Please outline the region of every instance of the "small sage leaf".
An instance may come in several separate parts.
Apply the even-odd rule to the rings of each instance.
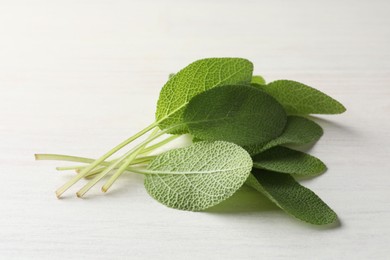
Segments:
[[[300,176],[311,176],[320,174],[326,170],[326,166],[322,161],[315,157],[305,153],[284,147],[280,146],[277,146],[256,155],[252,159],[255,168],[264,169],[277,172],[293,174]]]
[[[258,75],[254,75],[252,78],[251,83],[257,84],[260,85],[266,85],[266,81],[265,80],[262,76]]]

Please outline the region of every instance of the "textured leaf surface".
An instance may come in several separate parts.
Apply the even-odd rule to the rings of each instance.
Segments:
[[[255,155],[261,152],[276,146],[286,144],[305,144],[313,142],[318,140],[322,136],[323,132],[322,128],[317,124],[313,121],[302,117],[296,116],[288,116],[286,126],[282,134],[278,137],[266,143],[257,144],[253,145],[249,145],[244,147],[251,155]]]
[[[322,161],[315,157],[305,153],[284,147],[280,146],[276,146],[257,155],[253,157],[253,167],[273,171],[284,173],[294,174],[302,176],[311,176],[319,174],[326,170],[326,166]]]
[[[260,85],[266,85],[266,81],[265,80],[262,76],[258,75],[256,75],[252,77],[251,83],[254,83]]]
[[[156,120],[162,130],[182,123],[183,110],[191,98],[204,91],[220,85],[244,83],[249,83],[252,77],[253,65],[250,61],[240,58],[209,58],[196,61],[183,69],[169,79],[162,89],[157,103]],[[185,125],[184,125],[169,132],[172,133],[187,133]]]
[[[187,125],[191,134],[199,139],[209,141],[221,140],[235,143],[239,145],[245,145],[266,142],[278,136],[283,132],[286,122],[286,114],[282,106],[272,97],[260,89],[251,86],[239,85],[226,85],[208,90],[194,97],[187,106],[184,113],[184,121]]]
[[[265,195],[279,207],[287,213],[303,221],[317,225],[323,225],[332,223],[337,220],[337,216],[335,212],[313,192],[309,188],[304,187],[294,180],[294,178],[287,174],[254,169],[248,179],[247,184]]]
[[[146,174],[145,185],[146,189],[151,196],[160,202],[170,207],[185,210],[190,210],[195,211],[202,210],[217,204],[229,197],[238,189],[242,186],[249,175],[252,167],[252,161],[248,153],[239,146],[232,143],[220,141],[214,142],[198,142],[188,147],[171,150],[157,157],[148,165],[148,170],[151,174]]]
[[[318,90],[298,82],[287,80],[277,80],[261,87],[265,91],[278,100],[285,108],[289,114],[339,114],[345,112],[346,110],[344,106],[336,100]]]

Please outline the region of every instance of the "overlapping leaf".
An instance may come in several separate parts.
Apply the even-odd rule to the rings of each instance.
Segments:
[[[215,205],[221,202],[232,195],[235,191],[241,187],[249,175],[252,167],[252,161],[248,153],[239,146],[232,143],[220,141],[214,142],[199,142],[184,148],[174,149],[160,155],[150,163],[145,180],[145,188],[152,197],[169,207],[185,210],[191,210],[195,211],[202,210]]]
[[[341,103],[322,92],[299,82],[288,80],[278,80],[265,85],[259,85],[263,90],[271,95],[281,103],[289,114],[299,114],[303,115],[312,114],[339,114],[345,112],[345,107]]]
[[[248,83],[251,81],[253,65],[250,61],[240,58],[211,58],[199,60],[189,65],[170,78],[166,84],[162,88],[157,104],[156,119],[161,129],[167,129],[180,124],[180,126],[169,130],[170,133],[182,134],[187,132],[187,128],[182,123],[183,112],[185,107],[192,97],[204,91],[217,86],[232,84]]]
[[[222,140],[235,143],[242,146],[254,143],[261,143],[269,141],[280,135],[285,127],[286,121],[286,115],[282,106],[273,98],[264,92],[252,86],[240,85],[226,85],[211,89],[200,94],[191,99],[185,110],[183,120],[187,125],[191,134],[198,139],[210,141],[218,140]]]
[[[287,174],[254,169],[249,177],[248,176],[247,184],[264,194],[280,208],[289,214],[301,220],[312,224],[319,225],[331,224],[337,220],[337,216],[335,212],[313,192],[307,188],[304,187],[295,181],[294,178]]]
[[[276,146],[286,144],[305,144],[313,142],[318,140],[322,136],[323,132],[322,128],[317,124],[311,120],[302,117],[296,116],[288,116],[286,126],[282,134],[278,137],[268,142],[264,143],[249,145],[244,147],[251,155],[255,155],[261,152]]]
[[[257,155],[253,157],[253,163],[255,168],[264,169],[277,172],[293,174],[301,176],[311,176],[319,174],[326,170],[326,166],[322,161],[315,157],[305,153],[284,147],[280,146],[276,146]]]

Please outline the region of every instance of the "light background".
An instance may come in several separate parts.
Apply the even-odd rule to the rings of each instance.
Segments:
[[[0,258],[5,259],[309,259],[388,259],[390,251],[390,157],[390,1],[376,1],[153,1],[10,1],[0,0]],[[70,178],[71,173],[57,173],[53,167],[62,164],[55,162],[35,162],[32,155],[37,152],[70,154],[95,157],[152,122],[159,91],[169,75],[200,57],[235,56],[248,58],[255,63],[255,72],[264,76],[267,80],[292,79],[314,86],[342,102],[348,109],[347,113],[337,116],[321,116],[318,122],[325,128],[325,135],[309,152],[325,161],[329,169],[322,177],[302,182],[320,196],[338,213],[342,224],[337,228],[324,229],[302,223],[286,215],[256,193],[247,189],[210,211],[197,213],[174,210],[164,207],[149,197],[143,187],[142,177],[128,174],[120,179],[109,193],[104,195],[96,188],[83,200],[74,198],[75,187],[61,200],[55,199],[54,190]]]

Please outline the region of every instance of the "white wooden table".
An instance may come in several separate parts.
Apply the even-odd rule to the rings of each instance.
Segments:
[[[12,1],[0,0],[0,259],[389,259],[390,244],[390,1],[174,1]],[[349,110],[341,116],[320,116],[318,122],[325,128],[325,135],[309,152],[325,161],[329,169],[322,177],[302,182],[329,204],[339,214],[341,227],[324,229],[302,223],[288,216],[249,188],[208,212],[193,213],[166,208],[149,197],[143,187],[142,176],[124,175],[108,194],[102,194],[97,187],[83,200],[74,197],[75,187],[61,200],[55,199],[54,190],[70,178],[71,173],[58,173],[54,169],[58,162],[35,162],[33,153],[60,153],[96,157],[153,121],[156,102],[160,88],[165,82],[169,73],[174,72],[196,59],[216,56],[231,56],[246,57],[255,63],[255,72],[264,76],[269,81],[286,78],[309,84],[340,100]]]

